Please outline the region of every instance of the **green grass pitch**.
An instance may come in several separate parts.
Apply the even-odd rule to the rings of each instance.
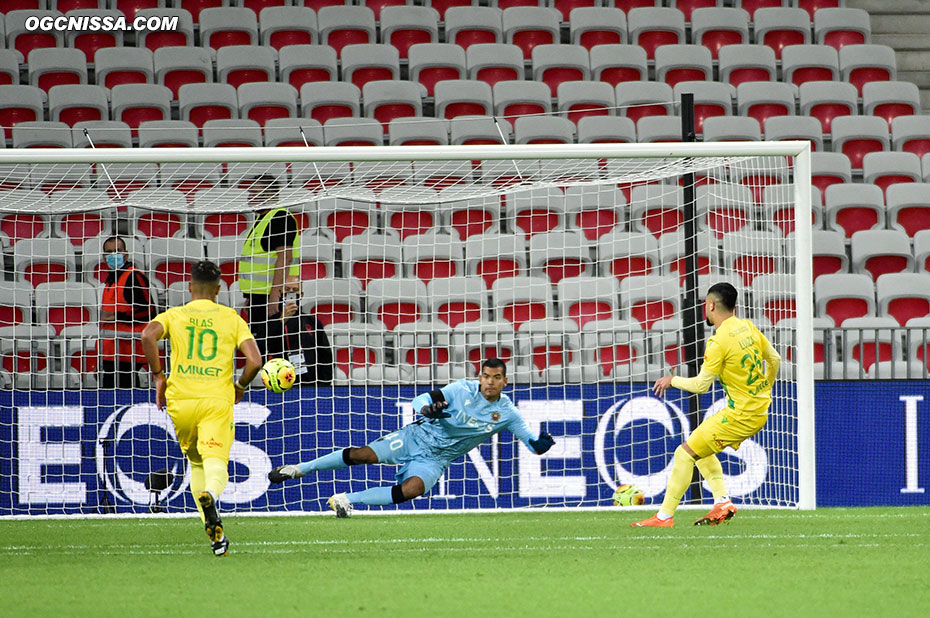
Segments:
[[[552,512],[519,511],[509,513],[333,517],[225,517],[232,551],[222,559],[213,557],[197,519],[0,520],[0,616],[582,616],[930,616],[930,508],[906,508],[822,509],[812,512],[742,510],[730,523],[715,527],[693,527],[698,511],[680,510],[673,529],[630,529],[629,522],[649,515],[646,511]]]

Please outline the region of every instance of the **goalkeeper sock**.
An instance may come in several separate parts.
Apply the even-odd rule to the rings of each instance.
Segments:
[[[682,446],[678,446],[674,453],[673,466],[660,512],[669,516],[673,516],[678,505],[689,485],[691,480],[694,466],[694,461],[690,455],[686,452]]]
[[[225,488],[228,482],[228,463],[217,457],[204,458],[203,464],[203,468],[205,476],[205,490],[210,492],[216,501]]]
[[[707,457],[700,459],[695,463],[698,469],[710,488],[714,497],[715,503],[726,501],[726,488],[724,483],[722,466],[717,456],[712,454]]]
[[[310,472],[325,470],[340,470],[349,466],[344,459],[344,454],[345,449],[340,449],[331,453],[307,462],[301,463],[298,466],[302,474],[306,474]]]
[[[385,486],[370,488],[360,492],[350,493],[346,496],[352,504],[381,505],[379,506],[395,504],[392,493],[393,486]]]
[[[201,520],[205,523],[205,519],[202,508],[198,499],[200,494],[204,491],[205,485],[205,475],[203,463],[198,463],[190,462],[190,489],[194,498],[194,502],[200,515]]]

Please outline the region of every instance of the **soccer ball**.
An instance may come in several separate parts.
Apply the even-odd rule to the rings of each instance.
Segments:
[[[616,506],[623,506],[640,505],[644,504],[645,498],[643,493],[637,486],[630,484],[625,484],[618,487],[613,496],[613,504]]]
[[[291,388],[294,384],[296,380],[296,371],[292,363],[284,359],[275,358],[267,361],[264,365],[261,371],[261,378],[266,388],[276,393],[281,393]]]

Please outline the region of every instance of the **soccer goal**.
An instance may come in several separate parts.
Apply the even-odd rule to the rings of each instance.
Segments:
[[[504,431],[453,464],[428,494],[396,509],[438,511],[526,508],[614,508],[611,498],[618,484],[637,484],[650,506],[661,502],[674,451],[701,419],[726,403],[719,385],[696,400],[672,389],[662,401],[649,390],[656,377],[699,367],[706,336],[701,309],[705,291],[714,283],[727,280],[739,290],[737,314],[752,319],[783,355],[768,423],[761,434],[721,456],[730,496],[741,506],[804,508],[815,507],[811,255],[812,210],[809,142],[420,147],[0,150],[0,214],[6,277],[0,289],[0,515],[192,512],[187,470],[167,416],[158,410],[131,332],[117,331],[100,304],[104,280],[119,266],[107,261],[114,244],[150,283],[142,298],[156,311],[188,301],[187,276],[192,263],[208,257],[224,272],[218,303],[246,309],[238,264],[248,232],[269,208],[287,207],[297,220],[300,236],[288,246],[300,291],[297,327],[288,326],[275,354],[291,359],[299,370],[298,386],[280,395],[255,384],[236,408],[236,441],[232,447],[229,485],[220,502],[225,513],[321,512],[331,494],[394,482],[395,467],[359,466],[270,487],[266,475],[274,466],[308,460],[341,447],[363,445],[416,419],[410,402],[414,395],[476,374],[482,358],[496,357],[506,361],[510,395],[532,431],[546,429],[557,444],[540,458]],[[696,483],[683,503],[711,500]]]

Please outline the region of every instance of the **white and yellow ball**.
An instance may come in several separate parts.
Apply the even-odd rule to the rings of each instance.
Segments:
[[[613,504],[616,506],[627,506],[642,505],[645,501],[645,497],[642,491],[634,485],[630,484],[625,484],[618,487],[613,496]]]
[[[284,359],[275,358],[267,361],[264,365],[261,371],[261,378],[266,388],[276,393],[281,393],[290,389],[294,384],[296,380],[296,370],[292,363]]]

